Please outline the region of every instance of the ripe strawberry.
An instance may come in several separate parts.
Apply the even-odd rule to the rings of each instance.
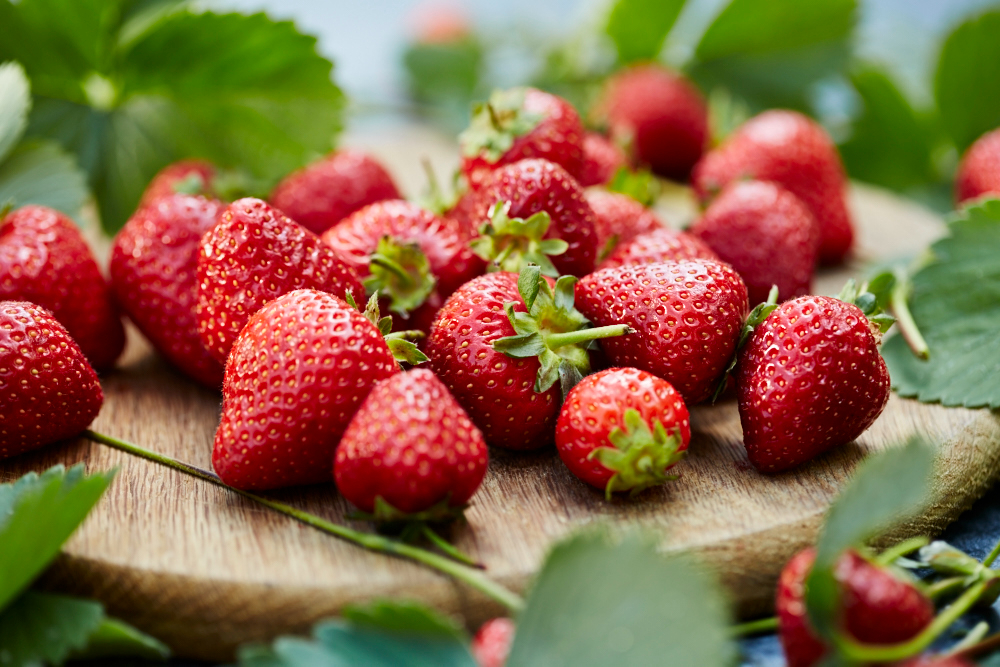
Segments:
[[[586,198],[595,215],[595,229],[599,251],[599,259],[603,259],[621,243],[625,243],[642,234],[661,228],[665,226],[655,213],[628,195],[596,189],[586,191]]]
[[[733,266],[746,283],[751,306],[766,301],[771,287],[777,285],[781,299],[785,300],[810,293],[819,239],[819,228],[808,208],[794,195],[775,183],[754,181],[733,182],[723,190],[689,231],[708,245],[724,261]]]
[[[685,181],[704,151],[708,138],[708,114],[706,105],[699,91],[683,77],[659,65],[645,64],[627,69],[609,79],[597,109],[597,116],[607,123],[613,139],[620,143],[630,145],[634,161],[642,165],[647,165],[656,173],[675,180]]]
[[[484,271],[483,262],[469,249],[467,237],[458,223],[452,220],[440,218],[414,204],[400,200],[388,200],[370,205],[357,211],[323,235],[322,240],[336,251],[362,278],[366,289],[385,297],[384,307],[393,313],[398,324],[406,323],[406,328],[428,332],[437,311],[450,293]]]
[[[12,212],[0,221],[0,299],[29,301],[50,311],[68,331],[83,351],[91,365],[100,371],[112,368],[125,346],[125,332],[108,284],[77,227],[69,218],[54,210],[41,206],[29,205]]]
[[[582,276],[593,271],[597,251],[596,220],[580,186],[563,168],[547,160],[533,159],[510,164],[496,170],[488,182],[480,188],[473,220],[492,221],[480,227],[481,238],[473,248],[484,259],[496,261],[502,270],[518,272],[529,261],[548,267],[552,265],[559,274]],[[505,211],[503,218],[526,221],[543,212],[550,222],[543,224],[539,218],[534,225],[508,225],[504,219],[497,219],[494,214]],[[566,243],[552,245],[550,240],[560,240]],[[511,205],[506,210],[498,202]]]
[[[32,303],[20,301],[0,301],[0,460],[76,435],[89,426],[99,412],[103,402],[103,394],[96,374],[67,330],[46,310]]]
[[[692,175],[692,183],[699,197],[705,202],[733,181],[749,178],[777,183],[796,196],[810,209],[820,228],[821,234],[819,256],[821,263],[834,264],[842,263],[853,245],[854,232],[846,202],[846,180],[840,158],[831,139],[822,127],[802,114],[793,111],[771,110],[752,118],[739,128],[720,146],[707,154],[696,167]]]
[[[649,487],[675,478],[666,473],[683,457],[690,440],[690,423],[688,411],[681,397],[667,381],[635,368],[611,368],[586,377],[570,391],[560,413],[556,429],[556,446],[560,457],[574,475],[589,484],[605,491],[609,500],[613,492],[629,491],[634,495]]]
[[[676,261],[702,259],[719,260],[718,256],[702,241],[697,237],[685,232],[681,232],[665,227],[661,227],[637,236],[617,246],[613,252],[599,265],[599,269],[622,267]]]
[[[375,514],[376,519],[394,519],[404,515],[461,509],[478,489],[487,471],[488,451],[482,434],[444,385],[430,370],[416,369],[406,373],[399,373],[377,384],[354,415],[337,448],[333,470],[338,489],[344,497],[364,512]]]
[[[479,629],[473,638],[471,646],[471,650],[478,667],[504,667],[512,645],[516,628],[514,623],[510,618],[500,617],[486,622]]]
[[[631,331],[624,325],[590,330],[588,321],[573,308],[573,276],[564,276],[552,287],[551,282],[541,276],[539,266],[530,266],[519,275],[507,272],[487,274],[474,279],[457,290],[439,311],[426,346],[432,368],[482,431],[489,444],[512,449],[535,449],[551,442],[560,399],[575,383],[590,371],[591,363],[587,348],[598,337],[622,335]]]
[[[146,205],[161,197],[179,193],[186,194],[201,194],[209,197],[213,191],[213,185],[216,175],[215,166],[208,162],[201,160],[183,160],[168,165],[153,177],[143,193],[139,206],[141,208]]]
[[[346,427],[374,385],[399,371],[393,354],[377,327],[358,311],[337,296],[305,288],[285,294],[255,312],[237,338],[226,367],[221,421],[214,440],[213,467],[227,485],[242,489],[269,489],[330,481],[334,451]]]
[[[369,204],[388,199],[397,199],[401,196],[392,178],[383,166],[371,156],[359,151],[346,149],[338,151],[287,176],[275,187],[269,199],[270,203],[314,234],[321,234],[355,211]]]
[[[839,558],[834,568],[834,575],[840,586],[840,619],[842,631],[860,642],[870,644],[892,644],[905,641],[915,636],[930,623],[934,615],[934,606],[915,586],[894,576],[890,570],[872,564],[853,551],[847,551]],[[810,667],[820,662],[827,649],[811,630],[804,601],[805,582],[815,559],[815,550],[810,548],[799,553],[787,563],[779,578],[776,603],[780,637],[789,667]]]
[[[349,291],[358,302],[363,300],[364,291],[354,271],[329,247],[313,234],[261,200],[247,197],[232,203],[221,214],[218,222],[202,239],[198,261],[198,291],[197,314],[202,343],[218,361],[224,363],[237,336],[251,315],[271,300],[296,289],[318,289],[342,297]]]
[[[219,389],[222,383],[223,367],[202,345],[196,312],[198,282],[197,277],[198,252],[202,236],[215,225],[225,205],[217,200],[182,194],[169,194],[141,206],[116,236],[112,247],[110,265],[111,281],[117,301],[143,334],[166,359],[192,378],[210,388]]]
[[[726,264],[710,260],[688,260],[603,269],[586,277],[576,286],[576,298],[580,311],[597,326],[625,324],[637,331],[636,335],[601,341],[601,346],[613,365],[639,368],[669,381],[689,405],[704,400],[712,395],[716,383],[733,357],[748,309],[746,288],[736,272]]]
[[[832,297],[806,296],[787,301],[771,312],[755,330],[741,352],[736,376],[741,420],[748,457],[756,468],[764,472],[778,472],[812,459],[830,448],[850,442],[860,436],[882,412],[889,398],[890,380],[886,366],[878,350],[881,334],[857,306]]]
[[[960,162],[956,178],[955,189],[956,205],[989,194],[1000,196],[1000,128],[982,135],[967,151]]]
[[[583,152],[583,164],[579,179],[581,186],[586,187],[608,184],[619,169],[627,166],[627,158],[623,150],[603,135],[592,132],[585,132],[582,146]]]
[[[459,136],[463,159],[462,170],[473,189],[486,180],[492,171],[502,166],[530,158],[541,158],[560,165],[574,178],[580,177],[583,166],[583,128],[579,117],[572,105],[562,98],[533,88],[513,88],[505,91],[495,91],[488,102],[475,106],[469,127]]]

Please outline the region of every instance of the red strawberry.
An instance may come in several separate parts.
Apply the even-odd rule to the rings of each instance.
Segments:
[[[198,262],[198,293],[197,312],[200,334],[204,345],[218,361],[225,362],[233,343],[250,316],[269,301],[296,289],[318,289],[342,297],[349,291],[358,302],[363,300],[364,291],[354,271],[329,247],[313,234],[260,199],[244,198],[232,203],[221,214],[218,222],[202,239]]]
[[[216,389],[221,387],[224,367],[204,348],[199,332],[196,310],[198,283],[196,274],[201,237],[214,226],[225,205],[216,200],[174,193],[148,203],[137,211],[116,236],[112,248],[110,266],[111,280],[118,302],[135,324],[168,361],[205,386]]]
[[[540,275],[538,266],[524,269],[521,275],[505,272],[488,274],[474,279],[457,290],[439,312],[425,347],[433,369],[482,431],[489,444],[512,449],[533,449],[551,443],[562,387],[563,393],[590,371],[591,363],[587,350],[590,341],[603,336],[621,335],[630,331],[623,326],[589,330],[589,322],[573,308],[573,277],[563,276],[554,286]]]
[[[270,203],[314,234],[321,234],[355,211],[371,203],[388,199],[397,199],[401,196],[392,178],[383,166],[371,156],[359,151],[346,149],[338,151],[287,176],[275,187],[269,199]]]
[[[783,300],[810,293],[819,237],[819,228],[808,208],[794,195],[775,183],[754,181],[733,182],[723,190],[689,231],[708,245],[724,261],[733,266],[746,282],[751,306],[766,301],[771,287],[776,285]]]
[[[562,98],[533,88],[515,88],[503,91],[495,91],[488,102],[476,106],[469,128],[459,135],[463,157],[462,170],[472,187],[477,187],[498,167],[530,158],[541,158],[560,165],[574,178],[580,176],[583,166],[583,128],[579,117],[572,105]]]
[[[430,370],[417,369],[398,374],[376,385],[349,424],[336,451],[334,472],[337,488],[345,498],[365,512],[375,514],[376,518],[397,518],[399,514],[409,515],[431,511],[437,507],[462,509],[479,487],[487,471],[488,451],[482,434],[440,380]]]
[[[989,194],[1000,197],[1000,128],[982,135],[967,151],[959,164],[955,186],[955,199],[957,204]]]
[[[667,381],[635,368],[611,368],[586,377],[570,391],[560,413],[556,429],[556,446],[560,457],[574,475],[591,485],[605,491],[609,500],[613,492],[630,491],[633,495],[649,487],[673,479],[667,473],[682,457],[690,442],[690,424],[688,411],[681,397]]]
[[[696,167],[692,175],[693,186],[703,201],[707,201],[732,181],[749,178],[775,182],[796,196],[810,209],[820,228],[821,234],[819,257],[824,264],[842,263],[853,245],[854,232],[846,202],[846,180],[840,158],[830,137],[822,127],[802,114],[793,111],[771,110],[752,118],[739,128],[720,146],[706,155]]]
[[[139,206],[140,208],[161,197],[178,193],[187,194],[203,194],[207,196],[212,193],[216,172],[214,165],[206,161],[200,160],[183,160],[168,165],[153,177],[143,193]]]
[[[532,159],[509,164],[495,171],[489,181],[479,190],[474,220],[492,220],[492,224],[485,225],[479,229],[483,236],[474,247],[478,254],[488,260],[498,260],[502,270],[518,272],[529,261],[545,266],[553,265],[557,273],[578,276],[586,275],[593,270],[597,251],[596,220],[580,186],[563,168],[546,160]],[[505,210],[499,203],[510,204],[503,218],[526,221],[540,213],[546,213],[547,223],[536,219],[536,226],[507,225],[505,220],[496,219],[494,214]],[[549,248],[550,239],[566,242],[555,247]]]
[[[636,335],[602,341],[601,346],[614,365],[640,368],[666,380],[677,389],[687,404],[694,404],[711,396],[717,382],[733,357],[748,309],[746,288],[736,272],[727,265],[711,260],[688,260],[599,270],[581,280],[575,291],[579,310],[597,326],[625,324],[637,331]]]
[[[625,243],[642,234],[665,227],[663,223],[654,212],[629,196],[603,190],[593,189],[587,191],[585,196],[595,215],[597,242],[600,258],[606,257],[618,244]]]
[[[834,575],[840,586],[840,615],[843,631],[860,642],[870,644],[893,644],[911,639],[927,626],[934,617],[934,606],[915,586],[894,576],[891,571],[868,562],[854,551],[847,551],[839,558],[834,569]],[[815,550],[810,548],[799,553],[787,563],[779,578],[776,603],[780,637],[789,667],[810,667],[820,662],[827,649],[811,631],[804,600],[805,582],[815,559]]]
[[[605,136],[592,132],[585,132],[582,146],[583,152],[583,165],[579,180],[580,184],[585,187],[603,185],[609,182],[620,168],[627,166],[627,158],[624,152],[615,144]]]
[[[469,249],[467,237],[457,221],[440,218],[414,204],[400,200],[390,200],[370,205],[356,212],[322,236],[322,240],[335,250],[361,276],[368,291],[386,297],[385,307],[396,316],[398,324],[428,332],[437,311],[450,293],[484,271],[483,262]]]
[[[901,663],[899,667],[977,667],[974,663],[963,657],[956,655],[926,655]]]
[[[471,649],[478,667],[504,667],[512,645],[516,628],[512,620],[504,617],[499,617],[486,622],[479,629],[472,640]]]
[[[647,64],[627,69],[609,79],[596,114],[608,124],[613,140],[630,146],[635,162],[648,166],[656,173],[675,180],[684,181],[704,151],[708,138],[708,114],[706,105],[699,91],[683,77],[659,65]]]
[[[346,427],[374,385],[399,371],[391,349],[373,323],[337,296],[305,288],[284,295],[255,312],[237,338],[227,364],[224,383],[222,418],[215,437],[212,466],[227,485],[242,489],[268,489],[330,481],[334,451]]]
[[[749,460],[762,472],[778,472],[811,459],[833,447],[847,443],[859,437],[881,413],[889,397],[890,377],[878,350],[881,335],[858,306],[834,298],[823,296],[805,296],[786,302],[770,313],[756,329],[740,354],[737,378],[740,416]]]
[[[603,269],[675,261],[702,259],[718,260],[718,256],[700,239],[686,232],[680,232],[666,227],[662,227],[642,234],[626,242],[619,244],[615,249],[598,268]]]
[[[67,330],[46,310],[29,302],[0,301],[0,460],[73,436],[87,428],[96,417],[103,403],[103,394],[96,374]]]
[[[61,213],[41,206],[29,205],[12,212],[0,221],[0,299],[29,301],[50,311],[77,342],[91,364],[98,370],[111,369],[126,345],[124,329],[109,286],[75,223]]]

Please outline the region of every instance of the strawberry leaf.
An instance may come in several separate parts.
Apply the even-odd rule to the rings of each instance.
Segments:
[[[655,59],[662,49],[667,35],[675,23],[685,4],[685,0],[616,0],[611,9],[607,22],[605,31],[612,41],[618,54],[618,62],[625,63]]]
[[[86,175],[81,171],[72,155],[67,153],[54,142],[29,139],[20,143],[8,156],[7,160],[0,164],[0,206],[8,202],[17,207],[29,204],[38,204],[61,211],[71,216],[77,216],[89,195],[86,182]]]
[[[28,81],[21,66],[15,63],[2,63],[0,67],[0,163],[7,156],[20,139],[27,124],[27,119],[30,106],[30,94]]]

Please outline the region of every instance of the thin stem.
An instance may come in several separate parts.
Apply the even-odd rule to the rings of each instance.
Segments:
[[[925,546],[931,541],[927,536],[919,536],[901,542],[885,550],[875,558],[876,564],[884,566],[889,565],[896,561],[897,559]]]
[[[411,287],[414,283],[414,279],[406,269],[394,260],[384,255],[376,253],[370,256],[369,261],[370,265],[382,268],[394,275],[405,287]]]
[[[631,334],[636,331],[625,324],[619,324],[562,333],[552,333],[545,336],[545,342],[548,347],[553,350],[560,347],[606,338]]]
[[[906,276],[897,274],[895,284],[890,294],[889,305],[901,334],[915,356],[924,360],[929,359],[930,350],[917,325],[908,306],[908,301],[913,286]]]
[[[982,562],[984,566],[991,567],[992,565],[1000,554],[1000,541],[998,541],[991,551]]]
[[[426,524],[422,524],[421,533],[433,544],[439,549],[451,558],[470,566],[479,569],[486,569],[483,565],[475,561],[470,557],[445,540]]]
[[[959,591],[965,588],[966,577],[958,576],[940,580],[929,585],[923,590],[924,594],[932,600],[937,600],[948,595]]]
[[[948,656],[956,655],[980,643],[989,631],[989,624],[985,621],[979,621],[968,633],[964,638],[953,646],[943,655]]]
[[[380,535],[360,532],[334,523],[286,504],[246,491],[226,486],[216,474],[145,449],[131,443],[86,429],[82,435],[91,440],[163,465],[225,488],[241,496],[322,531],[376,552],[394,555],[421,563],[450,576],[478,590],[514,612],[520,611],[524,604],[521,597],[486,576],[483,572],[421,548],[406,544]]]
[[[991,653],[1000,647],[1000,633],[995,633],[989,637],[971,646],[965,647],[955,655],[965,658],[971,658],[978,655]]]
[[[777,617],[769,617],[730,626],[730,637],[741,637],[757,635],[777,630],[778,626],[778,621]]]

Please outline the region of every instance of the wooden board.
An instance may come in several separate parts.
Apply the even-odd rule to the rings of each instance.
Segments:
[[[317,619],[336,614],[344,604],[388,596],[418,598],[464,618],[472,627],[502,610],[482,596],[415,564],[371,553],[274,514],[223,489],[99,445],[79,441],[0,463],[0,482],[56,463],[84,461],[91,470],[122,468],[116,482],[43,581],[48,588],[98,598],[110,611],[169,643],[179,655],[227,660],[238,643],[306,630]],[[644,525],[662,535],[664,549],[694,551],[717,570],[742,615],[763,614],[769,607],[776,575],[789,556],[813,540],[825,510],[863,456],[920,432],[940,446],[941,463],[929,510],[917,520],[900,528],[888,539],[941,530],[990,486],[1000,469],[1000,419],[995,413],[922,405],[893,396],[883,416],[860,440],[795,471],[770,477],[758,474],[746,461],[735,403],[694,408],[691,455],[680,467],[682,479],[630,501],[605,502],[601,493],[574,479],[551,450],[524,455],[493,451],[489,473],[468,514],[468,523],[452,530],[456,545],[485,563],[491,576],[522,591],[553,541],[579,527],[599,521]],[[119,370],[103,379],[108,401],[93,428],[208,469],[220,398],[173,373],[132,330],[127,354]],[[851,201],[861,229],[860,260],[912,254],[941,232],[940,221],[920,208],[871,189],[854,188]],[[361,140],[397,167],[404,185],[413,192],[421,181],[416,166],[420,148],[443,146],[433,135],[400,138],[382,133]],[[279,492],[275,497],[337,522],[347,522],[348,504],[329,486]],[[850,271],[823,274],[817,291],[835,293]],[[685,216],[683,203],[669,214],[674,221]]]

